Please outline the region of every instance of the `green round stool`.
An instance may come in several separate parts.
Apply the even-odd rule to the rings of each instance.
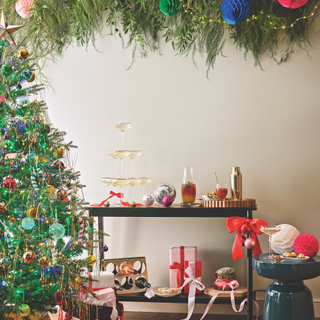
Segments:
[[[252,263],[254,269],[257,274],[263,277],[273,279],[273,283],[266,289],[263,316],[263,320],[315,320],[314,312],[312,294],[309,288],[303,284],[303,280],[314,278],[320,276],[320,256],[316,256],[307,260],[283,260],[279,263],[269,260],[264,260],[263,257],[270,254],[262,254],[253,257]]]

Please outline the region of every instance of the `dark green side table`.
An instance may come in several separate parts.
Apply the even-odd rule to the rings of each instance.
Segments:
[[[303,284],[303,280],[314,278],[320,276],[320,256],[316,256],[306,261],[296,260],[282,260],[279,264],[262,258],[270,254],[262,254],[253,257],[252,263],[253,267],[257,274],[263,277],[273,279],[273,283],[266,289],[263,316],[263,320],[315,320],[314,312],[312,294],[309,288]]]

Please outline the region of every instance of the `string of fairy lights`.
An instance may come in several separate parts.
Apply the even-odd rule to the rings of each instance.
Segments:
[[[285,25],[281,26],[274,26],[273,29],[275,30],[284,29],[288,29],[294,27],[295,24],[301,20],[304,20],[314,16],[319,6],[320,2],[320,0],[315,6],[312,12],[307,16],[303,16],[299,18],[298,18],[292,23],[288,26]],[[210,23],[211,23],[215,20],[211,19],[208,19],[207,17],[203,17],[199,18],[194,18],[194,20],[198,20],[201,24]],[[247,18],[246,21],[247,23],[256,20],[262,15],[264,15],[264,11],[261,11],[259,16],[256,15],[252,15],[251,18]],[[194,9],[189,7],[186,5],[182,5],[183,9],[184,7],[184,12],[193,15],[194,13]],[[227,24],[223,19],[218,19],[217,22]],[[275,24],[272,20],[268,23],[271,25]],[[267,14],[267,18],[271,18],[271,16]]]

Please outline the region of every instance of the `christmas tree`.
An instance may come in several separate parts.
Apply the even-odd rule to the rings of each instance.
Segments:
[[[9,27],[4,20],[5,29],[0,42],[0,55],[1,63],[0,88],[0,231],[0,319],[41,319],[47,312],[56,310],[56,305],[63,306],[72,313],[78,306],[80,293],[88,289],[86,270],[96,262],[92,252],[94,231],[91,226],[91,218],[86,215],[86,205],[81,190],[84,186],[79,182],[79,173],[70,167],[70,148],[75,147],[70,143],[63,142],[65,133],[57,130],[50,123],[45,102],[39,98],[44,87],[33,82],[36,76],[36,63],[26,49],[15,45]],[[87,258],[81,258],[83,250],[87,250]]]

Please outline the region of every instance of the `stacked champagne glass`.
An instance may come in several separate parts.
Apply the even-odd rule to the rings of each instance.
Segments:
[[[148,177],[134,177],[134,159],[141,155],[141,150],[126,150],[124,146],[124,132],[132,127],[131,123],[125,122],[121,123],[116,123],[115,128],[119,129],[122,133],[122,149],[114,151],[108,151],[107,155],[114,159],[113,177],[102,177],[100,180],[108,185],[110,194],[111,187],[119,187],[122,194],[123,194],[122,188],[126,186],[126,191],[124,195],[127,196],[127,190],[129,184],[132,188],[132,199],[131,206],[135,206],[135,200],[134,187],[139,184],[143,185],[142,186],[142,192],[144,196],[144,186],[152,181],[152,179]],[[131,158],[131,177],[123,177],[123,159],[127,157]],[[117,177],[117,158],[120,162],[120,177]],[[121,206],[121,202],[113,202],[113,206]],[[123,196],[120,200],[124,201]]]

